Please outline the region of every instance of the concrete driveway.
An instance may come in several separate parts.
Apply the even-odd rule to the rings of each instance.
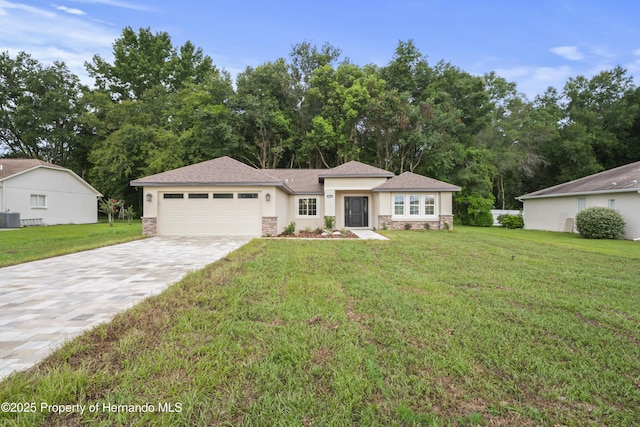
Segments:
[[[130,307],[147,297],[161,292],[171,283],[177,281],[189,271],[201,268],[225,256],[248,242],[252,238],[234,237],[194,238],[170,238],[156,237],[8,267],[0,268],[0,380],[14,371],[27,369],[40,361],[63,342],[100,323],[108,321],[117,313]]]

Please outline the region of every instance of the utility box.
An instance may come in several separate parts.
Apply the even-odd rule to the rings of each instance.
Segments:
[[[0,228],[20,228],[21,224],[20,217],[20,213],[8,212],[0,212]]]

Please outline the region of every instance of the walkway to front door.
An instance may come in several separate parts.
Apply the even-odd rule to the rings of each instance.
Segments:
[[[345,197],[345,227],[368,227],[368,197],[364,196],[360,197]]]

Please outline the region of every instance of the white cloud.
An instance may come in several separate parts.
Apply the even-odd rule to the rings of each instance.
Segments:
[[[99,4],[109,6],[116,7],[133,10],[142,11],[151,11],[152,9],[146,6],[137,4],[135,3],[117,0],[70,0],[77,3],[92,4]]]
[[[86,84],[92,83],[84,67],[84,63],[91,60],[94,54],[98,54],[107,60],[111,59],[112,45],[113,41],[119,36],[118,31],[112,27],[94,22],[79,14],[57,8],[46,10],[4,0],[0,0],[0,21],[0,52],[7,51],[13,56],[22,51],[29,53],[33,58],[44,64],[50,64],[55,61],[61,61]]]
[[[637,56],[640,56],[640,49],[637,49],[633,51],[633,54]]]
[[[550,48],[551,52],[568,60],[575,61],[579,61],[585,58],[584,54],[581,53],[576,46],[561,46],[557,47]]]
[[[554,67],[548,67],[520,66],[520,67],[496,69],[495,73],[509,81],[516,81],[518,90],[523,93],[532,101],[537,95],[541,95],[551,86],[561,91],[564,85],[569,78],[576,75],[575,71],[570,67],[566,66]]]
[[[86,12],[76,8],[70,8],[63,6],[55,6],[56,9],[61,11],[72,15],[81,16],[86,15]]]

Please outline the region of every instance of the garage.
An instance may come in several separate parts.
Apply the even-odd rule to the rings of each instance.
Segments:
[[[224,235],[261,236],[262,219],[260,199],[257,192],[168,192],[158,193],[158,235],[171,236],[220,236]]]

